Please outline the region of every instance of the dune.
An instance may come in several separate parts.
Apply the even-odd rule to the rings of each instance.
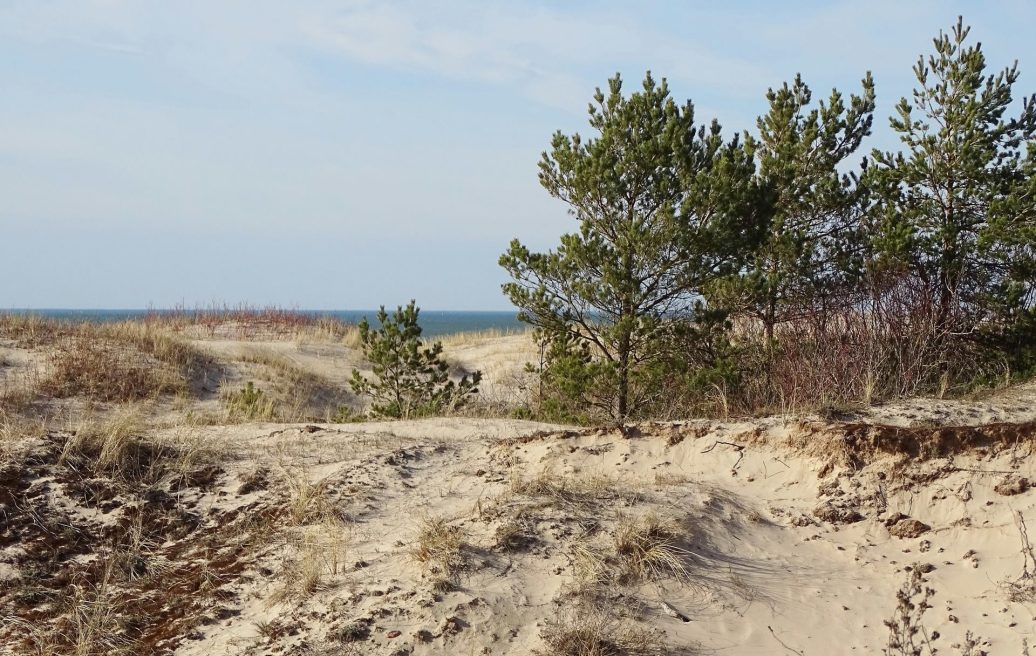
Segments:
[[[175,402],[115,405],[72,428],[56,424],[16,440],[7,435],[0,474],[0,653],[309,654],[886,654],[894,631],[950,654],[1020,654],[1036,640],[1036,565],[1024,522],[1036,523],[1033,458],[1036,387],[1028,384],[970,400],[916,399],[865,410],[846,418],[777,417],[656,423],[587,429],[477,416],[386,422],[173,420]],[[216,412],[221,387],[259,378],[270,391],[315,380],[338,390],[350,366],[363,366],[352,347],[340,342],[234,340],[223,337],[191,341],[222,373],[188,410]],[[489,388],[500,398],[521,393],[523,364],[535,355],[527,334],[457,339],[447,346],[456,369],[485,368]],[[34,349],[5,342],[5,381],[41,358]]]

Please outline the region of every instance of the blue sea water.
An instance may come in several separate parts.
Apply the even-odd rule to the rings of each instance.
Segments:
[[[526,326],[518,321],[516,312],[500,311],[438,311],[421,309],[418,321],[422,327],[424,337],[436,337],[456,333],[489,330],[499,330],[507,332],[521,331]],[[169,310],[104,309],[0,309],[0,313],[34,314],[47,318],[69,321],[111,322],[142,318],[151,315],[184,311]],[[372,324],[376,323],[377,310],[290,310],[296,313],[317,317],[332,317],[354,325],[366,316]]]

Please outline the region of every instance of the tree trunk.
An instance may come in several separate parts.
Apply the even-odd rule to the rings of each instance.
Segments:
[[[624,330],[620,338],[619,349],[618,376],[617,405],[616,418],[620,424],[625,422],[629,412],[628,404],[629,400],[629,383],[630,349],[631,338],[628,330]]]

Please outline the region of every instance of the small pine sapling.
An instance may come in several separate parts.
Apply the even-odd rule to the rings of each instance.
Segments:
[[[373,416],[406,419],[443,413],[455,410],[464,405],[478,391],[477,387],[481,380],[481,372],[465,375],[458,381],[450,380],[448,363],[442,357],[442,345],[439,341],[426,348],[421,337],[422,329],[418,322],[420,310],[412,299],[406,307],[399,306],[390,317],[382,305],[377,316],[380,326],[375,330],[365,318],[359,325],[360,343],[365,357],[371,364],[374,378],[367,378],[354,368],[350,385],[354,392],[371,398],[370,412]]]

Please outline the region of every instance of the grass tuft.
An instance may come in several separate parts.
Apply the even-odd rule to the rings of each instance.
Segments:
[[[608,609],[581,604],[578,608],[560,612],[555,618],[548,621],[540,635],[547,649],[539,653],[545,656],[636,656],[661,656],[669,652],[659,635],[636,625],[632,619]]]
[[[438,590],[449,590],[455,582],[457,576],[465,565],[464,549],[465,544],[460,527],[449,525],[444,518],[428,518],[423,522],[416,541],[409,553],[430,572],[433,587]]]
[[[664,520],[651,513],[638,520],[628,517],[620,518],[613,534],[613,542],[614,550],[622,571],[619,579],[629,582],[673,578],[684,581],[689,579],[688,571],[684,563],[689,552],[679,546],[685,537],[681,527],[674,520]]]

